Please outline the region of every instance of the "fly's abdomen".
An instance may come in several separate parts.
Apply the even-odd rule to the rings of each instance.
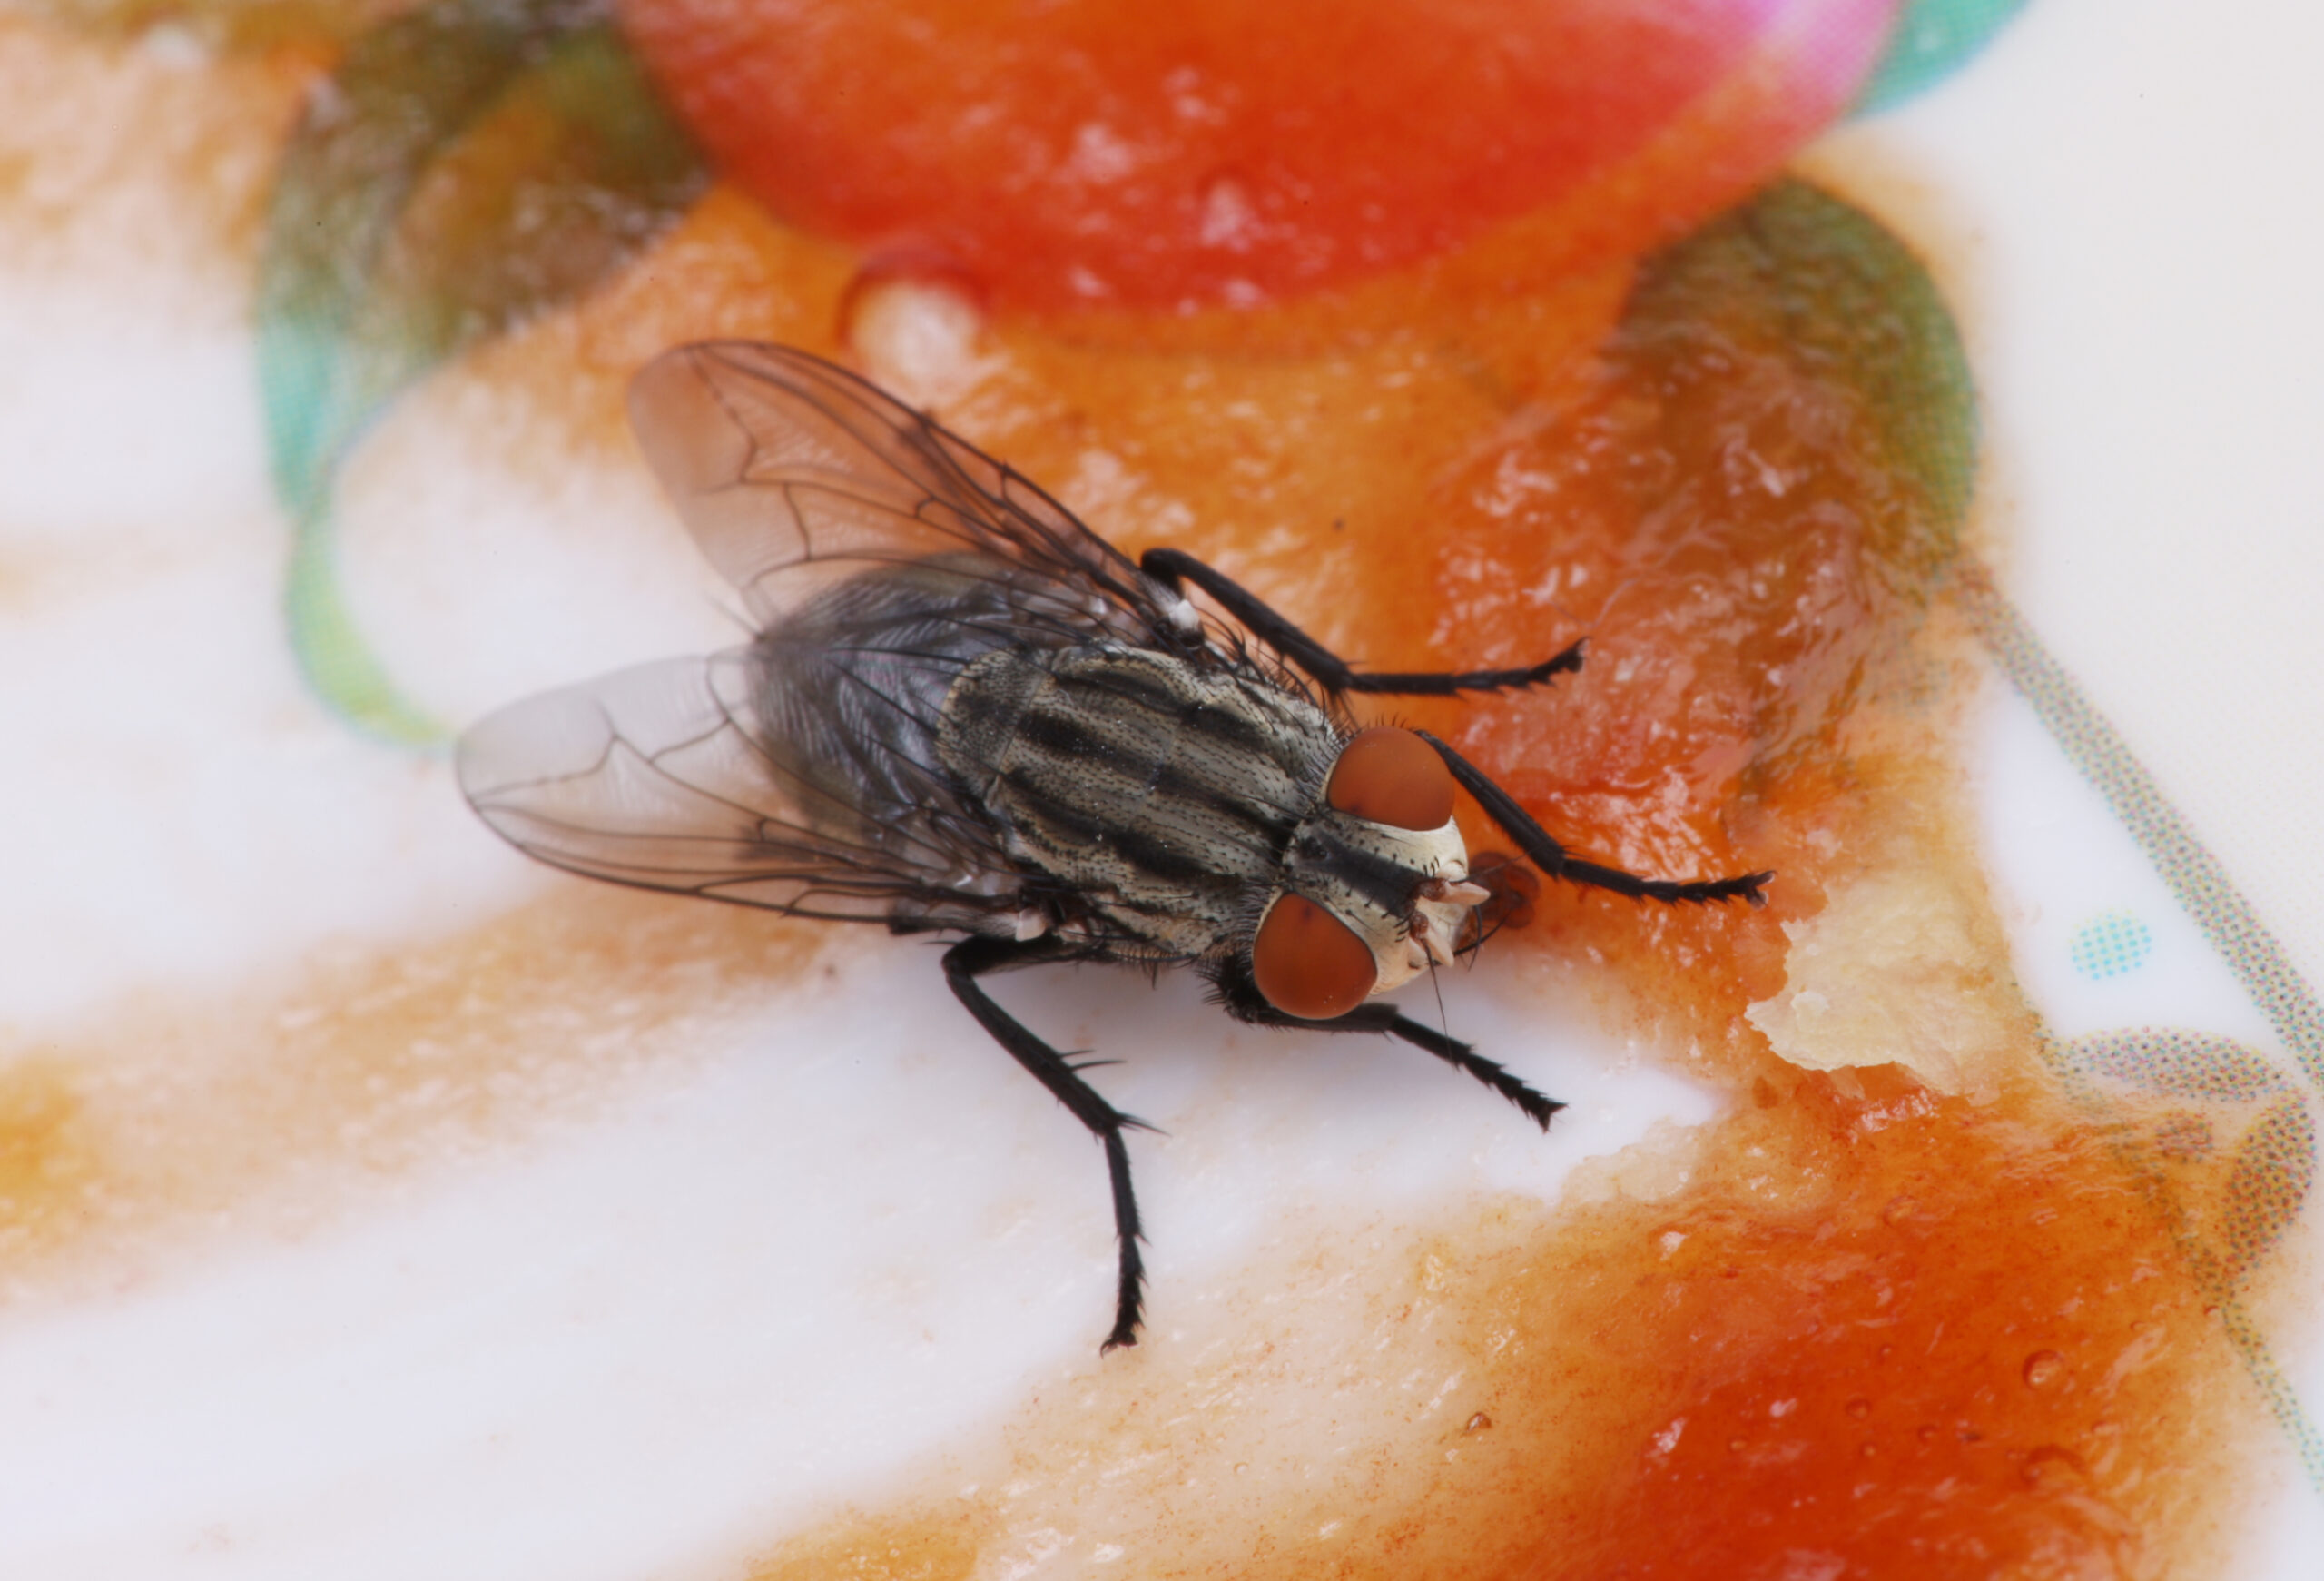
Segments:
[[[1111,646],[1058,650],[997,649],[968,667],[946,700],[938,752],[968,798],[1001,825],[1010,855],[1159,955],[1200,956],[1224,944],[1253,894],[1278,883],[1285,850],[1327,771],[1337,740],[1323,713],[1293,694],[1228,670],[1197,668],[1166,654]]]
[[[871,843],[916,835],[923,821],[955,811],[931,805],[931,794],[950,787],[935,747],[945,698],[966,667],[1010,640],[1016,615],[1000,567],[961,555],[884,568],[836,584],[789,619],[762,635],[750,652],[758,670],[759,738],[783,775],[807,793],[805,810],[821,824]]]

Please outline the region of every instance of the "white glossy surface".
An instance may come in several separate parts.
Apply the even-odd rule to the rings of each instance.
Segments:
[[[1088,1364],[1109,1312],[1112,1252],[1099,1155],[1071,1120],[968,1027],[920,949],[881,942],[812,988],[770,995],[697,1065],[652,1077],[609,1114],[483,1161],[445,1161],[293,1242],[219,1236],[193,1266],[131,1293],[0,1322],[1,1569],[45,1576],[202,1574],[353,1578],[450,1571],[578,1577],[636,1576],[723,1535],[778,1530],[837,1499],[873,1497],[888,1478],[1010,1409],[1032,1386]],[[1510,1014],[1491,971],[1446,983],[1460,1027],[1573,1105],[1547,1142],[1491,1096],[1397,1044],[1230,1030],[1183,979],[1150,993],[1134,978],[1096,970],[1013,979],[1000,993],[1054,1037],[1124,1061],[1104,1079],[1115,1100],[1163,1129],[1134,1144],[1152,1250],[1156,1348],[1236,1271],[1308,1220],[1360,1225],[1404,1203],[1487,1189],[1552,1198],[1575,1162],[1637,1141],[1658,1119],[1697,1124],[1714,1112],[1700,1092],[1573,1033]]]

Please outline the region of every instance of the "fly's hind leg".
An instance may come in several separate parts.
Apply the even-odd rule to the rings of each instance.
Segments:
[[[1021,1025],[986,994],[976,979],[989,973],[1067,959],[1049,940],[1016,941],[974,936],[950,946],[943,956],[943,967],[950,990],[979,1023],[1099,1140],[1107,1156],[1118,1249],[1118,1279],[1115,1322],[1100,1350],[1136,1344],[1141,1316],[1144,1275],[1139,1243],[1141,1237],[1124,1133],[1128,1128],[1152,1129],[1116,1109],[1080,1077],[1080,1068]]]
[[[1327,691],[1407,695],[1452,696],[1462,691],[1492,691],[1532,686],[1581,668],[1583,644],[1578,641],[1549,660],[1531,667],[1464,672],[1359,672],[1308,636],[1267,604],[1209,566],[1177,549],[1157,548],[1147,550],[1139,562],[1144,572],[1177,591],[1184,580],[1193,582],[1256,637],[1312,677]]]
[[[1215,978],[1220,1002],[1235,1018],[1255,1024],[1330,1033],[1368,1033],[1396,1036],[1433,1054],[1500,1093],[1546,1131],[1554,1114],[1567,1105],[1544,1095],[1496,1062],[1476,1053],[1472,1046],[1404,1016],[1392,1004],[1373,1001],[1330,1021],[1310,1021],[1290,1016],[1275,1008],[1261,995],[1248,973],[1230,965]]]
[[[1764,889],[1774,874],[1765,871],[1722,879],[1686,881],[1646,878],[1571,855],[1503,789],[1442,740],[1424,730],[1416,732],[1443,759],[1457,783],[1476,799],[1484,812],[1544,874],[1631,897],[1673,904],[1721,902],[1740,898],[1756,907],[1765,904]]]

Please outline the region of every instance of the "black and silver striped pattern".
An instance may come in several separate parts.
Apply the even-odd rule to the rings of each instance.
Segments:
[[[1322,709],[1302,695],[1237,668],[1196,665],[1155,650],[1104,645],[1047,652],[1013,648],[990,652],[967,668],[946,700],[938,753],[970,802],[997,820],[1010,855],[1080,897],[1122,943],[1154,959],[1213,957],[1231,948],[1284,883],[1285,858],[1314,808],[1344,738]]]

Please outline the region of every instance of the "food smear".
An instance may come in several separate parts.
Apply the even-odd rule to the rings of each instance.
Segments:
[[[2105,1146],[2028,1094],[1981,1106],[1876,1079],[1856,1098],[1808,1075],[1765,1092],[1718,1128],[1693,1160],[1700,1184],[1659,1201],[1500,1202],[1398,1230],[1367,1278],[1372,1299],[1346,1338],[1329,1321],[1167,1356],[1141,1375],[1083,1373],[1026,1410],[994,1446],[948,1477],[895,1513],[803,1536],[765,1554],[754,1577],[832,1573],[967,1577],[1003,1574],[1044,1550],[1061,1575],[1113,1554],[1128,1575],[1374,1577],[2105,1576],[2216,1573],[2222,1551],[2227,1430],[2252,1404],[2176,1247]],[[1350,1385],[1350,1365],[1391,1375],[1422,1369],[1444,1398],[1408,1400],[1316,1435],[1314,1416],[1374,1402]],[[1298,1281],[1304,1270],[1253,1270],[1253,1290]]]
[[[763,335],[851,360],[1049,487],[1127,549],[1169,541],[1216,562],[1347,656],[1379,668],[1516,662],[1588,639],[1588,667],[1541,694],[1379,710],[1446,733],[1580,854],[1678,875],[1775,867],[1771,905],[1668,913],[1545,884],[1529,923],[1490,942],[1531,992],[1578,1002],[1726,1099],[1722,1119],[1605,1161],[1561,1200],[1418,1201],[1392,1224],[1292,1226],[1305,1250],[1245,1271],[1229,1293],[1300,1293],[1288,1308],[1167,1292],[1191,1336],[1074,1364],[870,1508],[750,1540],[758,1576],[1196,1575],[1861,1576],[2204,1575],[2226,1566],[2240,1445],[2264,1421],[2153,1180],[2049,1074],[1986,904],[1955,757],[1973,673],[1940,598],[1964,526],[1973,436],[1958,351],[1917,265],[1848,203],[1787,183],[1662,252],[1516,271],[1508,294],[1454,304],[1412,278],[1355,305],[1330,336],[1249,311],[1251,356],[1222,357],[1056,332],[771,218],[730,187],[713,192],[634,272],[476,351],[462,377],[584,450],[619,453],[621,383],[646,355],[703,334]],[[488,1150],[569,1104],[576,1030],[605,1039],[592,1085],[618,1089],[633,1059],[683,1061],[703,1006],[805,963],[802,929],[715,909],[562,894],[540,913],[326,974],[267,1040],[231,1020],[19,1063],[0,1097],[0,1244],[31,1286],[139,1213],[167,1230],[241,1210],[282,1183],[425,1175],[451,1138]],[[405,677],[443,627],[380,623],[380,649]],[[231,1076],[207,1108],[144,1076],[176,1068]],[[1809,987],[1801,939],[1837,961]],[[1814,1013],[1837,983],[1869,1002]]]
[[[2180,1250],[2105,1143],[2024,1095],[1981,1106],[1883,1081],[1846,1097],[1821,1078],[1801,1078],[1724,1127],[1709,1183],[1658,1213],[1620,1209],[1545,1238],[1543,1263],[1506,1297],[1512,1328],[1538,1303],[1551,1343],[1493,1419],[1541,1445],[1541,1464],[1565,1463],[1555,1484],[1512,1493],[1532,1529],[1479,1575],[1690,1576],[1798,1574],[1903,1576],[2177,1574],[2216,1555],[2216,1468],[2228,1448],[2212,1418],[2242,1387]],[[1783,1212],[1750,1190],[1755,1170],[1771,1164],[1817,1189]]]
[[[1381,1233],[1355,1332],[1278,1327],[1075,1378],[1100,1413],[1029,1407],[982,1457],[994,1492],[927,1497],[769,1551],[755,1575],[786,1576],[843,1554],[866,1575],[981,1576],[1108,1563],[1132,1576],[2103,1576],[2215,1573],[2227,1557],[2238,1448],[2260,1412],[2166,1193],[2051,1073],[1987,904],[1954,754],[1975,673],[1940,597],[1964,536],[1975,437],[1966,378],[1941,303],[1911,255],[1846,203],[1786,183],[1599,293],[1562,298],[1566,361],[1531,364],[1529,387],[1418,332],[1299,368],[1135,367],[1135,378],[1193,399],[1134,402],[1121,365],[998,328],[974,333],[987,373],[944,413],[1017,459],[1037,451],[1088,515],[1211,557],[1345,652],[1383,667],[1516,663],[1587,638],[1588,666],[1541,693],[1396,709],[1450,736],[1578,853],[1677,876],[1775,867],[1769,906],[1669,911],[1545,884],[1530,924],[1487,946],[1524,954],[1543,993],[1578,994],[1730,1099],[1719,1122],[1630,1160],[1566,1201],[1427,1210]],[[1369,1405],[1321,1437],[1354,1458],[1309,1456],[1256,1496],[1271,1400],[1344,1396],[1347,1369],[1437,1368],[1446,1381],[1424,1409]],[[1348,444],[1315,484],[1294,479],[1305,415],[1341,404],[1373,414],[1417,390],[1396,446]],[[1266,519],[1305,488],[1344,498],[1330,557]],[[1818,1034],[1798,939],[1821,939],[1823,984],[1854,996]],[[1285,440],[1205,420],[1264,389]],[[872,364],[909,344],[873,315],[854,329]],[[1317,1430],[1285,1405],[1285,1438]]]

